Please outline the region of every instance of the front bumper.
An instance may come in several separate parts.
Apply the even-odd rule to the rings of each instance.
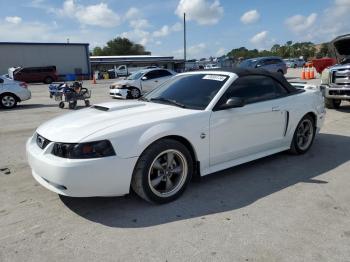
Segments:
[[[346,100],[350,100],[350,86],[349,88],[345,87],[332,87],[323,85],[322,84],[321,89],[325,98],[340,99]]]
[[[27,141],[26,148],[27,156],[29,164],[32,170],[32,174],[36,181],[46,188],[56,193],[67,196],[78,197],[109,196],[121,196],[129,193],[130,183],[133,170],[138,157],[123,159],[117,156],[93,159],[68,159],[57,157],[51,154],[53,143],[48,144],[44,150],[40,149],[36,143],[35,135]]]
[[[115,88],[117,89],[110,89],[109,92],[110,96],[114,98],[119,98],[126,99],[128,95],[129,90],[127,89],[121,89]]]

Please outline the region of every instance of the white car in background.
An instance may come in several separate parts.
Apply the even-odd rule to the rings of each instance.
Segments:
[[[199,71],[180,74],[173,77],[161,86],[136,101],[110,102],[100,104],[55,118],[41,125],[27,142],[26,148],[29,163],[34,178],[46,188],[59,194],[73,197],[114,196],[128,194],[131,187],[141,197],[150,202],[165,203],[174,200],[182,194],[193,176],[202,176],[289,149],[293,154],[303,154],[309,150],[324,121],[325,115],[324,101],[321,92],[315,89],[299,89],[291,86],[281,74],[273,74],[263,70],[236,69],[232,71]]]
[[[110,96],[114,98],[123,98],[125,99],[130,98],[135,99],[140,97],[143,92],[148,92],[152,90],[158,86],[163,83],[176,74],[175,72],[167,69],[155,68],[150,69],[146,69],[138,71],[134,73],[125,79],[119,80],[111,85],[110,86]]]
[[[18,102],[29,100],[31,97],[31,93],[28,89],[27,84],[24,82],[14,81],[16,80],[11,79],[6,76],[0,76],[0,107],[7,109],[10,109],[16,107]]]

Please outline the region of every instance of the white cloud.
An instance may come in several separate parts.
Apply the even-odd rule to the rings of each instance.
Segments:
[[[222,47],[218,49],[216,53],[216,56],[219,57],[220,57],[226,54],[226,49]]]
[[[313,13],[308,16],[297,15],[287,18],[285,22],[286,22],[286,24],[290,30],[296,33],[299,33],[307,30],[312,27],[315,23],[317,18],[317,14],[315,13]]]
[[[258,11],[256,10],[251,10],[247,12],[242,15],[240,19],[242,23],[247,24],[251,24],[256,22],[260,19],[260,15]]]
[[[171,28],[172,31],[177,32],[182,30],[183,29],[183,25],[179,22],[178,22],[174,24]]]
[[[150,27],[149,21],[145,19],[135,19],[130,21],[130,27],[134,28],[135,29],[144,29]]]
[[[220,0],[180,0],[180,1],[176,9],[175,14],[182,18],[184,12],[188,21],[192,20],[196,21],[199,25],[212,25],[218,23],[222,16],[224,12],[224,8],[220,4]]]
[[[129,20],[137,18],[141,16],[141,14],[140,10],[134,7],[130,7],[125,16],[126,19]]]
[[[295,34],[299,38],[297,39],[303,41],[322,42],[327,42],[332,40],[336,36],[344,34],[349,33],[350,29],[349,17],[350,9],[350,0],[332,0],[331,4],[319,14],[313,13],[306,17],[299,15],[297,15],[287,18],[285,22],[288,29]]]
[[[65,0],[63,4],[62,8],[57,10],[57,13],[62,16],[69,17],[73,17],[79,21],[83,26],[88,25],[103,27],[112,27],[116,26],[120,24],[121,20],[120,16],[117,14],[104,3],[101,3],[93,5],[84,6],[80,4],[76,4],[74,0]]]
[[[120,36],[126,38],[127,38],[140,44],[145,46],[148,43],[152,41],[152,40],[150,37],[150,32],[143,30],[138,29],[134,29],[134,30],[126,32],[121,33]]]
[[[161,27],[162,28],[158,30],[154,32],[153,31],[153,36],[156,37],[162,37],[166,36],[170,33],[170,29],[169,26],[165,25]]]
[[[198,43],[200,44],[193,45],[188,47],[186,51],[187,53],[187,59],[199,58],[200,56],[207,57],[208,57],[208,54],[206,53],[207,49],[207,45],[204,43]],[[183,58],[184,52],[182,47],[181,49],[180,49],[173,51],[174,56],[178,58]]]
[[[9,23],[16,24],[18,24],[22,22],[22,18],[17,16],[9,16],[5,18],[5,21]]]
[[[250,41],[252,43],[256,45],[260,45],[264,43],[267,39],[268,33],[268,31],[263,31],[259,33],[258,33],[251,38]]]

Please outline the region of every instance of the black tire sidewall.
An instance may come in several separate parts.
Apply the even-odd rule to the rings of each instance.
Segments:
[[[311,147],[314,141],[316,134],[316,128],[315,121],[310,115],[306,115],[300,120],[295,130],[293,137],[292,143],[292,147],[295,152],[295,153],[299,154],[303,154],[307,152]],[[313,135],[312,140],[308,148],[307,148],[303,150],[299,148],[297,141],[297,134],[298,128],[301,122],[306,119],[308,119],[312,122],[313,126]]]
[[[155,203],[162,204],[170,202],[176,199],[182,195],[188,184],[191,179],[193,172],[193,160],[191,154],[185,146],[179,142],[172,140],[163,140],[165,141],[160,141],[151,146],[147,151],[147,155],[144,156],[145,163],[144,168],[142,171],[142,186],[145,193],[148,199]],[[182,187],[177,193],[172,196],[164,198],[158,196],[153,193],[148,182],[148,173],[151,165],[156,157],[162,152],[170,149],[175,149],[181,152],[185,157],[187,162],[188,170],[187,178]]]
[[[12,109],[16,107],[17,105],[17,100],[15,96],[11,94],[7,93],[8,94],[4,94],[0,95],[0,107],[6,109]],[[15,102],[13,106],[9,107],[6,106],[2,104],[2,98],[5,96],[10,96],[14,98]]]
[[[44,79],[44,83],[47,84],[51,84],[53,81],[52,77],[47,77]]]

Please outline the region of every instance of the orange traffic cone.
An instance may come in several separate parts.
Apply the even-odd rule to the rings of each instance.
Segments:
[[[96,84],[96,79],[94,74],[93,77],[93,84]]]
[[[310,79],[315,79],[315,76],[314,67],[311,67],[310,71],[311,69],[310,74]]]
[[[307,79],[305,77],[305,67],[302,68],[301,79],[303,80]]]
[[[310,71],[308,66],[306,69],[305,75],[305,79],[308,80],[310,79]]]

